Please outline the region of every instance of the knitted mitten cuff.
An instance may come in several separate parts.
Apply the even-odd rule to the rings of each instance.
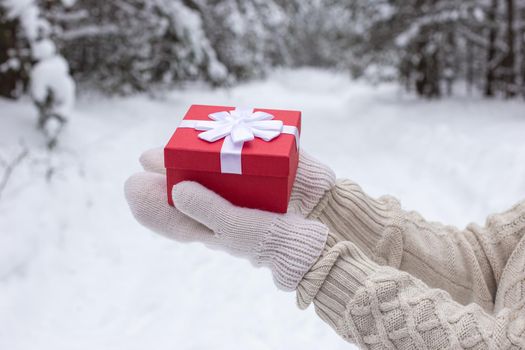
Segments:
[[[267,233],[262,240],[254,260],[255,265],[267,266],[271,269],[275,284],[281,289],[287,291],[293,291],[307,272],[318,259],[325,245],[328,233],[328,228],[320,222],[307,220],[297,215],[291,214],[276,217]]]
[[[214,239],[204,243],[213,248],[219,248],[235,256],[247,258],[255,266],[267,267],[271,270],[274,282],[279,289],[286,291],[293,291],[306,273],[320,256],[325,245],[329,229],[323,224],[317,221],[308,220],[296,214],[277,215],[257,210],[244,209],[244,215],[229,215],[223,218],[221,226],[214,231]]]
[[[305,152],[301,150],[298,169],[292,191],[289,206],[289,212],[293,212],[303,216],[307,217],[318,204],[323,197],[335,184],[335,173],[327,166],[323,164]]]

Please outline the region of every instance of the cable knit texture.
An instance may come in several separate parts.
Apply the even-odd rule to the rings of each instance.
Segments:
[[[475,302],[489,312],[493,310],[497,286],[508,258],[520,240],[524,232],[523,214],[525,210],[525,204],[521,204],[502,214],[493,215],[488,218],[484,228],[472,223],[464,230],[424,220],[418,213],[404,211],[397,200],[389,196],[374,199],[365,194],[358,185],[348,180],[341,180],[324,197],[310,215],[328,226],[332,233],[328,238],[328,245],[332,246],[339,241],[351,241],[371,259],[381,265],[387,265],[408,272],[432,287],[446,290],[454,299],[463,304]]]
[[[519,204],[504,213],[490,216],[484,227],[472,224],[462,231],[453,227],[425,221],[418,213],[404,211],[393,197],[369,198],[356,183],[345,180],[337,183],[311,212],[310,216],[326,224],[330,231],[322,256],[304,277],[297,289],[297,301],[300,308],[305,308],[313,302],[319,316],[346,339],[366,349],[525,349],[525,237],[525,202]]]

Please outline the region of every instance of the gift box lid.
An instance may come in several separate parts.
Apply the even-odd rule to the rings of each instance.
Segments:
[[[282,133],[271,141],[265,141],[257,137],[253,140],[245,142],[242,149],[242,174],[263,176],[286,177],[293,172],[293,167],[297,166],[292,160],[297,158],[298,149],[294,135]],[[221,172],[220,155],[221,149],[224,139],[220,139],[214,142],[210,142],[200,139],[198,135],[201,131],[190,128],[182,128],[178,127],[175,131],[164,150],[165,168],[215,172]],[[184,120],[210,120],[209,114],[224,111],[230,111],[236,107],[224,106],[192,105],[185,115]],[[262,111],[273,115],[275,120],[282,120],[284,125],[296,126],[300,134],[301,122],[301,111],[266,109],[254,108],[254,111]]]

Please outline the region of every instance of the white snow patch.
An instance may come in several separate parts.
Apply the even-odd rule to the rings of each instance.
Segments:
[[[31,48],[32,50],[32,55],[34,59],[38,61],[46,59],[51,57],[55,55],[56,53],[56,47],[54,43],[50,40],[48,39],[44,39],[33,43]]]
[[[41,60],[34,65],[30,74],[30,87],[31,95],[35,101],[43,103],[45,101],[49,93],[52,93],[53,99],[54,111],[65,117],[69,117],[75,101],[75,84],[73,80],[69,75],[69,68],[67,62],[62,56],[56,55]]]
[[[61,0],[61,1],[63,5],[63,6],[68,7],[72,7],[76,2],[76,0]]]

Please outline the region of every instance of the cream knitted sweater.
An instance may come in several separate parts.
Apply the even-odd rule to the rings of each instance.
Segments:
[[[366,349],[525,349],[525,202],[518,204],[507,212],[489,217],[485,227],[470,224],[463,232],[453,227],[426,221],[415,212],[404,212],[393,197],[383,197],[377,200],[368,196],[353,182],[346,180],[338,182],[312,211],[308,218],[319,220],[329,227],[330,231],[322,256],[304,276],[297,289],[298,306],[305,309],[312,301],[320,317],[346,339]]]

